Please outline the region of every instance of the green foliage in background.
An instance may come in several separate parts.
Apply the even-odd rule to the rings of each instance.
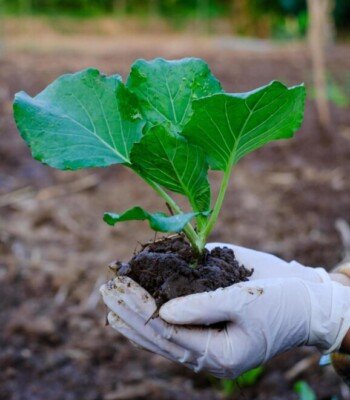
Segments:
[[[238,388],[242,388],[252,386],[256,383],[264,372],[264,366],[260,366],[244,373],[240,376],[234,380],[226,379],[222,379],[220,382],[221,389],[223,393],[227,396],[232,395]]]
[[[294,391],[299,394],[299,400],[317,400],[316,394],[308,384],[307,382],[303,381],[298,381],[294,386]]]
[[[180,21],[185,17],[205,18],[228,17],[236,12],[236,7],[244,7],[248,9],[250,14],[244,18],[250,18],[253,23],[260,16],[268,16],[276,25],[285,23],[286,18],[292,18],[297,24],[300,31],[304,30],[306,10],[306,0],[180,0],[2,0],[3,9],[7,12],[18,14],[35,14],[40,13],[56,15],[58,13],[80,15],[89,15],[124,14],[159,15]],[[350,0],[336,0],[334,15],[336,24],[341,29],[349,29],[350,9]]]
[[[328,101],[332,103],[336,106],[340,108],[344,108],[349,107],[350,103],[350,80],[349,83],[341,84],[335,81],[332,76],[328,76],[327,83],[327,91],[326,93]],[[313,87],[310,91],[310,95],[314,100],[316,97],[315,88]]]

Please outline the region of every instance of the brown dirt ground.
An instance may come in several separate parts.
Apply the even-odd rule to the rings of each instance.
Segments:
[[[205,58],[228,91],[248,90],[274,79],[281,79],[290,84],[306,81],[309,85],[311,76],[306,49],[301,45],[268,48],[261,51],[260,42],[245,52],[237,43],[210,38],[191,38],[178,35],[99,37],[53,37],[40,32],[36,35],[9,40],[0,62],[0,393],[0,399],[18,400],[223,399],[292,400],[298,397],[293,391],[293,382],[303,378],[310,383],[320,399],[350,399],[349,391],[330,368],[318,368],[318,354],[313,349],[300,349],[278,357],[267,365],[263,376],[253,387],[245,388],[225,397],[220,382],[203,373],[196,374],[156,356],[134,348],[122,337],[105,326],[106,311],[99,298],[97,287],[108,278],[107,264],[115,258],[128,259],[140,242],[148,240],[152,235],[145,223],[123,224],[114,230],[103,223],[100,218],[105,210],[116,211],[138,204],[150,209],[163,209],[163,205],[136,177],[119,167],[73,173],[55,171],[32,160],[26,147],[17,134],[11,116],[11,102],[14,93],[20,90],[35,94],[60,74],[93,65],[108,73],[119,71],[125,76],[134,58],[161,56],[171,58],[193,55]],[[247,157],[236,169],[221,217],[212,239],[236,243],[275,253],[289,260],[294,258],[308,265],[319,265],[330,268],[341,259],[341,244],[334,226],[336,218],[350,218],[350,110],[332,107],[333,126],[331,143],[322,143],[313,102],[308,101],[305,124],[295,140],[271,145]],[[340,85],[346,85],[350,68],[350,46],[339,45],[329,53],[331,72]],[[291,379],[287,378],[296,363],[305,359],[310,366],[304,371]],[[218,176],[213,174],[214,188],[218,183]]]

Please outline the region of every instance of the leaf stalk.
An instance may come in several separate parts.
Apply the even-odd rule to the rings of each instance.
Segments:
[[[218,195],[216,200],[215,205],[206,225],[200,233],[199,231],[199,246],[202,251],[205,246],[208,237],[212,231],[216,223],[223,204],[226,192],[229,184],[232,171],[232,164],[230,161],[222,179]]]
[[[150,185],[155,192],[160,196],[161,196],[174,212],[178,214],[182,214],[183,212],[176,202],[156,183],[149,179],[139,175],[146,183]],[[203,251],[204,246],[201,247],[201,241],[198,234],[197,234],[192,225],[188,223],[183,230],[186,236],[190,242],[195,251],[199,254]]]

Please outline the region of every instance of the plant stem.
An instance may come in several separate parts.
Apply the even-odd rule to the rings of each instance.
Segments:
[[[181,209],[173,199],[156,183],[150,180],[139,175],[146,183],[150,185],[155,192],[162,197],[175,213],[179,214],[183,213]],[[204,246],[200,247],[200,239],[198,235],[195,231],[192,225],[189,223],[187,223],[183,230],[186,236],[190,242],[195,251],[199,254],[203,251]]]
[[[232,173],[231,163],[229,163],[229,166],[224,173],[224,175],[220,187],[217,199],[212,213],[210,216],[207,224],[201,232],[199,232],[199,237],[200,239],[199,246],[202,251],[206,243],[207,238],[211,232],[215,225],[223,203],[228,185],[230,181],[231,171]]]

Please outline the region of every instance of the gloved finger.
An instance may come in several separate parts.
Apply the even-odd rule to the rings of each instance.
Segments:
[[[172,334],[173,326],[164,321],[159,318],[152,318],[157,308],[154,299],[141,287],[134,281],[132,279],[125,276],[115,277],[112,284],[102,286],[101,291],[104,300],[109,308],[125,320],[136,329],[142,332],[142,323],[148,321],[144,329],[152,329],[162,337],[166,339]],[[127,314],[129,318],[124,318]],[[130,320],[131,314],[132,316],[132,320]]]
[[[200,357],[195,358],[188,356],[190,355],[190,351],[184,349],[184,355],[181,359],[177,359],[171,354],[147,339],[132,328],[118,316],[112,312],[109,312],[108,317],[108,321],[111,327],[128,339],[131,343],[137,347],[159,355],[171,361],[180,363],[197,372],[203,368],[209,369],[208,362]],[[222,377],[227,376],[227,372],[221,366],[215,365],[217,366],[210,366],[210,373],[218,377]]]
[[[151,352],[162,356],[172,361],[181,362],[188,362],[188,351],[186,350],[183,351],[184,355],[181,359],[176,359],[173,354],[160,347],[132,328],[117,315],[113,312],[109,312],[107,317],[110,325],[113,329],[117,331],[132,342],[135,346],[146,350]]]
[[[225,331],[226,327],[220,328],[219,329],[208,327],[177,327],[173,327],[165,333],[160,332],[162,335],[166,334],[166,339],[190,351],[198,354],[198,368],[203,368],[205,361],[208,357],[209,353],[211,354],[213,348],[216,348],[216,354],[223,345],[223,339],[225,336]],[[231,350],[228,347],[227,350]]]
[[[236,361],[242,359],[242,338],[237,334],[242,331],[232,323],[228,323],[227,325],[220,328],[208,327],[183,327],[177,326],[168,331],[166,336],[168,340],[177,345],[188,350],[192,354],[197,354],[195,371],[205,370],[216,376],[231,376],[235,373],[236,366],[240,363]]]
[[[263,288],[257,284],[252,282],[239,283],[225,288],[220,288],[214,291],[194,294],[173,299],[163,305],[160,309],[159,313],[162,319],[171,324],[177,324],[184,325],[188,324],[201,325],[210,325],[219,322],[232,321],[239,322],[241,315],[242,309],[258,298],[263,292]]]
[[[111,282],[106,285],[103,285],[100,290],[102,294],[104,302],[112,311],[120,316],[125,320],[123,315],[130,313],[133,317],[135,319],[144,323],[147,322],[147,329],[154,328],[160,333],[161,332],[165,334],[171,327],[165,322],[158,318],[152,318],[157,310],[156,304],[152,296],[144,289],[129,277],[125,276],[118,276]],[[128,319],[126,319],[130,324],[135,322]]]
[[[154,353],[157,353],[165,356],[160,348],[133,329],[126,323],[116,314],[112,311],[110,311],[107,316],[107,319],[110,326],[125,337],[134,345],[142,349],[145,349]]]
[[[101,287],[100,291],[105,302],[112,311],[119,313],[113,308],[125,303],[137,314],[146,320],[147,320],[153,316],[157,309],[155,301],[151,295],[142,287],[129,277],[125,276],[118,276]]]
[[[224,243],[211,243],[206,246],[209,250],[216,247],[227,247],[234,251],[235,256],[238,262],[250,270],[254,270],[252,275],[249,279],[249,281],[270,278],[277,278],[298,276],[300,273],[299,268],[291,268],[288,262],[285,261],[274,255],[236,245]],[[315,279],[315,274],[313,274],[313,279]],[[317,273],[316,276],[318,278]]]
[[[265,269],[278,268],[288,265],[288,263],[280,258],[272,254],[259,251],[228,243],[209,243],[206,245],[206,249],[211,250],[216,247],[226,247],[234,251],[237,260],[247,268],[252,269],[256,268],[256,269],[264,271]],[[265,278],[269,276],[264,276]]]
[[[227,247],[233,250],[237,260],[247,268],[255,270],[249,279],[250,281],[270,278],[299,278],[307,281],[319,283],[326,282],[330,282],[330,277],[324,268],[312,268],[304,266],[297,262],[296,261],[288,262],[272,254],[259,251],[231,244],[223,243],[210,243],[206,246],[208,250],[210,250],[216,247]]]
[[[159,331],[164,332],[168,330],[168,324],[158,318],[151,319],[147,316],[152,314],[154,299],[150,297],[144,300],[144,305],[150,303],[151,305],[147,307],[144,313],[147,317],[143,317],[143,312],[139,311],[143,309],[142,304],[138,303],[136,309],[133,305],[134,301],[130,301],[129,292],[131,279],[118,279],[123,277],[117,277],[114,281],[124,282],[126,286],[116,285],[103,285],[100,289],[104,301],[108,308],[114,312],[120,318],[124,321],[128,321],[128,325],[140,335],[146,338],[155,345],[171,355],[175,359],[181,362],[189,362],[197,356],[189,353],[181,347],[167,340],[164,335],[159,334]],[[134,282],[135,291],[138,287],[143,290],[137,290],[138,294],[144,294],[144,290]],[[157,326],[157,330],[153,329]]]

